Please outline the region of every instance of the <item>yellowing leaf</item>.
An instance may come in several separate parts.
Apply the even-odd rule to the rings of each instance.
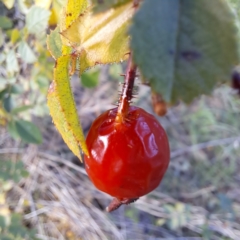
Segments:
[[[71,91],[68,70],[69,56],[62,56],[57,59],[56,64],[54,71],[54,79],[49,89],[48,96],[48,104],[53,121],[56,127],[62,136],[65,142],[74,154],[81,160],[80,150],[78,146],[80,145],[83,151],[87,155],[89,155],[88,152],[84,137],[78,117],[72,92]]]
[[[58,19],[58,17],[57,13],[53,7],[51,10],[51,13],[48,23],[50,26],[54,26],[57,25],[59,17]]]
[[[56,127],[61,134],[63,138],[63,139],[73,153],[82,161],[81,159],[80,150],[77,142],[72,132],[70,131],[68,131],[68,125],[65,120],[63,111],[58,100],[58,99],[55,88],[55,83],[53,82],[50,86],[48,94],[48,106],[50,110],[50,113],[53,119],[53,121]]]
[[[9,216],[10,213],[9,206],[5,204],[2,205],[1,203],[0,208],[0,215],[5,217]]]
[[[86,0],[69,0],[66,9],[65,26],[67,28],[69,27],[74,20],[76,20],[79,15],[86,10],[88,3],[88,1]]]
[[[64,11],[63,18],[61,19],[60,28],[62,30],[64,30],[69,27],[74,20],[76,20],[79,15],[83,12],[84,12],[88,5],[88,1],[86,0],[68,0],[68,2],[66,8]],[[64,45],[68,45],[68,41],[65,40],[67,39],[62,39],[63,43],[62,52],[63,55],[68,54],[70,53],[70,49],[68,46],[64,46]]]
[[[54,26],[58,24],[59,18],[59,11],[55,11],[57,10],[54,8],[51,9],[51,14],[49,20],[49,22],[48,22],[50,26]]]
[[[7,8],[10,9],[12,8],[14,4],[14,0],[2,0],[2,1]]]
[[[93,66],[97,64],[106,64],[123,60],[127,59],[128,57],[127,53],[129,52],[129,37],[127,34],[127,32],[130,20],[134,12],[133,3],[131,2],[120,6],[116,8],[111,9],[103,13],[92,15],[90,9],[87,10],[77,18],[77,20],[72,23],[70,27],[63,31],[62,30],[62,34],[65,38],[69,40],[69,46],[76,46],[76,50],[80,55],[80,74],[88,68]]]
[[[7,114],[5,110],[1,108],[3,107],[0,106],[0,126],[5,126],[7,122]]]
[[[180,213],[184,213],[185,209],[185,205],[183,203],[179,202],[178,201],[175,205],[176,212]]]
[[[19,30],[15,28],[15,29],[12,30],[11,35],[11,41],[13,44],[17,42],[20,38],[20,34]]]
[[[35,1],[36,6],[43,7],[41,8],[49,9],[52,2],[52,0],[35,0]]]
[[[66,5],[67,0],[60,0],[62,1],[57,0],[53,0],[51,7],[51,15],[49,19],[49,24],[50,26],[54,26],[58,24],[61,18],[62,14],[62,9],[64,5]]]

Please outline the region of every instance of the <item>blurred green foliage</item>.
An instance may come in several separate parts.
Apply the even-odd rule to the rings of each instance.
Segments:
[[[36,230],[34,229],[27,229],[22,223],[22,216],[19,214],[14,213],[13,215],[12,213],[8,221],[7,222],[6,218],[0,215],[0,224],[1,232],[0,230],[1,237],[0,239],[3,240],[37,240],[36,236],[35,238],[36,232]]]
[[[38,239],[34,236],[36,235],[36,230],[27,228],[23,223],[23,216],[19,213],[13,213],[9,210],[10,208],[9,204],[7,200],[7,194],[14,186],[14,184],[18,183],[21,179],[27,177],[29,173],[25,169],[22,161],[13,161],[9,160],[5,161],[0,159],[0,203],[1,204],[0,211],[0,240],[33,240]]]
[[[48,114],[48,110],[46,106],[46,95],[49,83],[52,77],[53,62],[46,48],[46,32],[49,26],[49,20],[52,13],[49,7],[38,1],[31,2],[19,0],[17,5],[12,1],[0,1],[0,48],[1,46],[0,56],[0,124],[4,125],[8,125],[9,132],[12,137],[21,139],[25,142],[39,144],[42,140],[41,134],[38,128],[31,121],[33,116],[44,116]],[[46,5],[47,2],[55,2],[53,1],[44,1]]]
[[[100,70],[98,69],[94,69],[87,72],[88,73],[83,73],[81,76],[81,82],[83,86],[89,88],[93,88],[97,86],[99,82],[99,78]]]

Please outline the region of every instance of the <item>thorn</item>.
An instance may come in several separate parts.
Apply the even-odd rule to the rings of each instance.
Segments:
[[[119,103],[113,103],[111,104],[118,107],[119,105]]]
[[[132,99],[134,99],[138,98],[137,95],[132,95]]]
[[[127,55],[131,55],[131,52],[128,52],[124,54],[124,56]]]
[[[125,74],[121,74],[119,75],[125,77],[127,75]]]

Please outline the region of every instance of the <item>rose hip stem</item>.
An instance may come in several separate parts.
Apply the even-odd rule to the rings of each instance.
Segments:
[[[132,58],[132,54],[130,53],[128,64],[124,80],[122,91],[120,96],[118,110],[116,118],[116,122],[119,123],[123,122],[125,119],[127,117],[130,104],[132,97],[132,93],[134,85],[134,79],[135,81],[137,67],[133,62]]]

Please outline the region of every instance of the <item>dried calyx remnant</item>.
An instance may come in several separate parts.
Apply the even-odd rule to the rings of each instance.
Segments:
[[[113,199],[109,205],[106,209],[107,212],[111,212],[117,209],[122,205],[125,204],[127,205],[134,202],[138,200],[138,198],[130,199],[119,200],[118,198],[113,198]]]

